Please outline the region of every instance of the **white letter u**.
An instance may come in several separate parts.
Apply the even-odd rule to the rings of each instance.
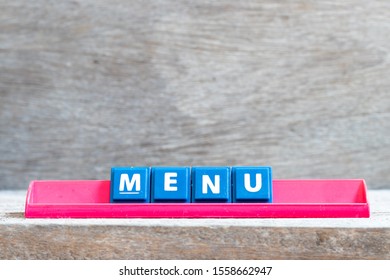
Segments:
[[[262,174],[256,174],[256,183],[254,187],[251,186],[250,181],[250,175],[249,173],[245,173],[244,176],[244,185],[245,189],[249,192],[257,192],[261,190],[262,186]]]

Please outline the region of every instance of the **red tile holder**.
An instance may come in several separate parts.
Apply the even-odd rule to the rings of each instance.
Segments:
[[[32,181],[28,189],[25,210],[25,218],[368,218],[370,214],[365,181],[361,179],[349,179],[347,180],[273,180],[273,203],[267,203],[137,203],[110,203],[110,181],[106,180],[62,181]]]

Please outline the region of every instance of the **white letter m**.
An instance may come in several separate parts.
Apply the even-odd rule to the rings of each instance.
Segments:
[[[120,178],[119,193],[122,194],[138,194],[140,191],[140,174],[133,174],[133,175],[130,182],[129,177],[129,175],[127,174],[121,174]],[[133,191],[134,186],[135,184],[135,191]],[[125,185],[126,187],[126,192],[125,189]]]

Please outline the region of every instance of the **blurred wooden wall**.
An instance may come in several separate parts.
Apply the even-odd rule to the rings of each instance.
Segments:
[[[390,188],[390,0],[321,1],[311,0],[283,1],[266,0],[250,1],[184,1],[164,0],[160,1],[90,0],[64,1],[12,1],[0,0],[0,189],[27,188],[29,181],[35,179],[109,179],[110,166],[118,165],[272,165],[275,178],[365,178],[370,188]]]

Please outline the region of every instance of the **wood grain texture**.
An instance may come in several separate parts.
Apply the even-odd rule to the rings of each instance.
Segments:
[[[390,259],[390,190],[374,190],[369,192],[371,211],[371,218],[367,219],[25,219],[23,215],[25,192],[0,191],[0,259]]]
[[[366,178],[369,188],[384,188],[390,184],[390,2],[386,0],[313,1],[308,0],[288,1],[259,0],[255,1],[170,1],[79,0],[75,1],[0,1],[0,189],[25,189],[31,179],[107,179],[112,165],[272,165],[276,178]]]

